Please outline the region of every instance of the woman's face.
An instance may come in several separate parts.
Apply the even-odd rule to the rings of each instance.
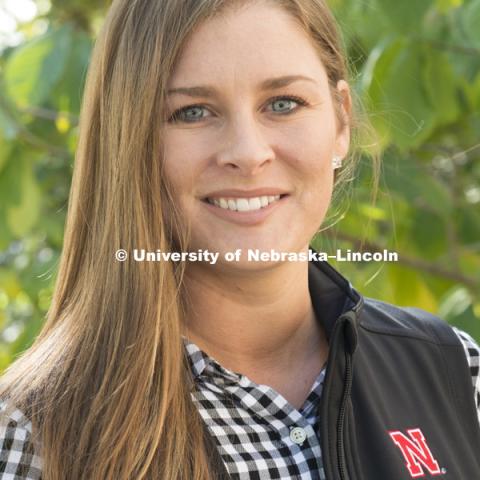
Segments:
[[[169,81],[168,111],[169,119],[165,131],[165,172],[175,191],[175,197],[184,221],[191,223],[191,240],[189,251],[204,249],[220,253],[218,263],[227,251],[250,248],[265,251],[297,252],[305,249],[324,219],[331,198],[334,175],[331,163],[333,155],[344,157],[348,151],[349,135],[348,128],[339,130],[325,69],[309,39],[290,15],[280,8],[261,2],[253,2],[239,10],[228,12],[205,22],[192,34],[182,53]],[[348,86],[342,80],[337,87],[348,98],[344,107],[349,108]]]

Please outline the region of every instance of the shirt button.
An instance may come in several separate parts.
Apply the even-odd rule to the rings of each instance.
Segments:
[[[307,435],[304,429],[300,427],[296,427],[290,430],[290,438],[293,442],[297,444],[302,445],[305,440],[307,436]]]

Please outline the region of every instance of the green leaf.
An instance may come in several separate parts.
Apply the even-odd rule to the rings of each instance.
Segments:
[[[421,25],[424,17],[432,4],[432,0],[407,1],[389,0],[376,0],[377,7],[383,17],[387,18],[392,27],[400,33],[411,32],[416,32]]]
[[[475,314],[475,309],[472,296],[466,288],[461,286],[456,286],[447,292],[442,299],[439,311],[439,316],[454,325],[470,334],[477,342],[480,341],[480,322],[478,318]]]
[[[361,48],[355,51],[362,56],[368,51],[372,49],[387,35],[391,32],[391,26],[387,19],[383,15],[379,15],[378,7],[373,2],[360,2],[357,0],[343,0],[332,6],[337,20],[340,25],[343,34],[348,43],[350,43],[354,50],[357,45]],[[376,28],[371,28],[373,23]]]
[[[0,251],[6,250],[12,239],[12,235],[8,227],[6,217],[6,212],[0,203]]]
[[[456,208],[454,218],[456,223],[456,227],[462,239],[462,243],[466,245],[472,244],[473,245],[477,244],[480,238],[480,208],[475,208],[463,206],[463,208]]]
[[[447,235],[447,228],[445,219],[439,215],[423,210],[416,208],[413,213],[413,221],[410,233],[409,251],[411,251],[411,246],[415,246],[418,253],[424,259],[436,259],[441,256],[444,252],[448,250]]]
[[[6,165],[8,159],[10,155],[12,148],[13,148],[11,143],[6,141],[7,140],[3,137],[2,136],[0,131],[0,174],[1,176],[4,165]],[[0,195],[1,197],[1,192]]]
[[[86,73],[89,63],[92,45],[91,39],[84,33],[75,31],[72,35],[72,48],[62,77],[55,89],[55,94],[52,105],[59,111],[65,111],[74,114],[79,114]]]
[[[5,90],[7,95],[21,107],[26,107],[30,105],[40,105],[47,99],[62,75],[70,52],[71,38],[71,29],[67,25],[59,29],[51,31],[20,46],[8,59],[5,66]]]
[[[390,116],[392,123],[392,137],[395,143],[401,148],[415,147],[422,143],[430,134],[434,127],[434,114],[423,89],[422,78],[422,70],[424,59],[418,49],[413,49],[411,44],[407,44],[399,53],[392,64],[385,78],[384,85],[385,99],[390,106]]]
[[[432,293],[420,274],[412,269],[406,268],[397,264],[390,264],[388,267],[388,279],[393,289],[394,303],[403,306],[413,306],[424,309],[431,312],[435,312],[438,306],[435,297]]]
[[[20,188],[20,202],[6,209],[8,227],[16,237],[21,237],[28,233],[38,220],[40,209],[41,192],[34,176],[32,165],[24,159],[19,165],[16,165],[16,175],[18,178],[17,183]]]
[[[380,51],[373,52],[373,59],[368,61],[364,74],[368,75],[364,87],[368,86],[367,97],[375,114],[372,118],[372,122],[384,141],[392,142],[403,150],[420,145],[431,133],[435,125],[435,113],[431,107],[423,86],[423,69],[424,59],[421,51],[410,42],[401,39],[392,42]]]
[[[15,139],[17,135],[21,128],[20,123],[16,110],[14,106],[10,100],[5,94],[5,86],[2,78],[0,78],[0,137],[10,140]]]
[[[466,288],[462,287],[456,287],[447,293],[442,301],[439,311],[440,315],[446,320],[449,321],[465,312],[472,303],[472,299],[470,294]]]
[[[472,0],[465,8],[462,13],[462,17],[464,29],[468,36],[474,47],[480,47],[480,0]]]
[[[423,78],[425,90],[429,101],[437,115],[436,121],[439,126],[453,122],[460,114],[460,110],[457,99],[457,89],[456,82],[453,70],[448,60],[445,55],[432,49],[425,57],[425,61],[423,71]]]
[[[480,110],[480,72],[479,72],[471,86],[471,98],[473,106],[476,111]]]
[[[411,205],[421,206],[424,205],[428,207],[428,210],[435,212],[444,217],[449,215],[452,210],[452,198],[447,186],[440,181],[433,177],[429,176],[427,171],[420,164],[407,157],[402,158],[390,154],[385,156],[384,161],[384,180],[388,188],[393,190],[397,195],[403,198]]]
[[[17,205],[21,202],[21,171],[23,171],[23,159],[20,155],[18,146],[16,146],[5,149],[2,153],[7,154],[3,160],[4,166],[0,174],[0,206],[5,207]]]
[[[19,128],[9,115],[8,112],[5,112],[0,105],[0,131],[6,139],[11,139],[15,138],[18,132]],[[1,151],[0,154],[1,157]]]
[[[386,75],[393,61],[405,44],[404,39],[397,39],[393,40],[389,38],[382,41],[371,50],[363,68],[359,85],[361,94],[369,93],[373,99],[382,98],[381,81]]]
[[[371,113],[370,120],[378,135],[380,144],[380,148],[384,149],[390,144],[392,137],[390,125],[385,110],[386,105],[385,92],[383,83],[388,73],[395,58],[404,47],[405,41],[396,39],[398,40],[393,41],[386,39],[374,48],[371,52],[366,62],[362,72],[359,88],[366,104],[368,104]]]
[[[464,1],[462,0],[436,0],[436,5],[440,12],[445,13],[451,10],[459,7],[463,5]]]

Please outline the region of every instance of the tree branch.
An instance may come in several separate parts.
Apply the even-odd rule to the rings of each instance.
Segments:
[[[47,120],[56,121],[60,114],[67,117],[72,125],[76,126],[78,124],[79,118],[76,116],[67,112],[60,112],[35,106],[31,106],[20,109],[20,112],[29,114],[35,117],[42,118]]]
[[[459,272],[450,270],[427,261],[398,252],[398,263],[417,269],[421,270],[428,273],[446,278],[462,284],[475,291],[479,290],[480,282],[475,278],[467,276]],[[363,241],[351,235],[340,232],[334,232],[330,230],[326,230],[321,233],[331,239],[335,239],[345,241],[352,244],[355,249],[360,252],[370,252],[383,251],[385,247],[376,243],[367,241]]]

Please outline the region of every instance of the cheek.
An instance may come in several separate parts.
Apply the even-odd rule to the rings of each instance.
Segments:
[[[285,157],[290,159],[291,176],[296,179],[297,189],[297,206],[304,214],[303,226],[313,235],[323,222],[331,200],[334,180],[334,171],[331,163],[334,152],[335,138],[333,129],[328,126],[324,128],[319,128],[320,121],[305,123],[303,128],[288,136],[290,142],[284,142],[284,148],[289,150]]]
[[[324,218],[331,202],[333,186],[333,176],[329,168],[318,167],[318,169],[312,171],[302,197],[302,201],[308,216],[312,225],[320,225]]]
[[[309,168],[318,168],[331,161],[335,147],[336,131],[333,115],[329,115],[327,111],[320,114],[307,114],[299,118],[296,122],[291,124],[280,132],[276,140],[282,144],[289,152],[289,156],[296,159],[300,169]]]
[[[318,195],[322,192],[330,192],[333,185],[334,173],[331,162],[334,154],[334,136],[332,131],[328,128],[323,129],[311,124],[305,124],[304,129],[299,129],[288,136],[284,136],[282,141],[284,157],[290,159],[290,164],[292,175],[298,178],[305,191],[314,196]]]
[[[194,187],[194,181],[196,173],[200,167],[199,151],[194,146],[194,142],[185,141],[173,132],[164,136],[164,174],[169,182],[175,190],[175,194],[181,199],[192,192]]]
[[[304,191],[302,197],[303,208],[306,213],[305,218],[305,225],[311,238],[315,234],[325,221],[332,197],[334,175],[329,162],[312,167],[311,174],[308,180],[309,182]]]

